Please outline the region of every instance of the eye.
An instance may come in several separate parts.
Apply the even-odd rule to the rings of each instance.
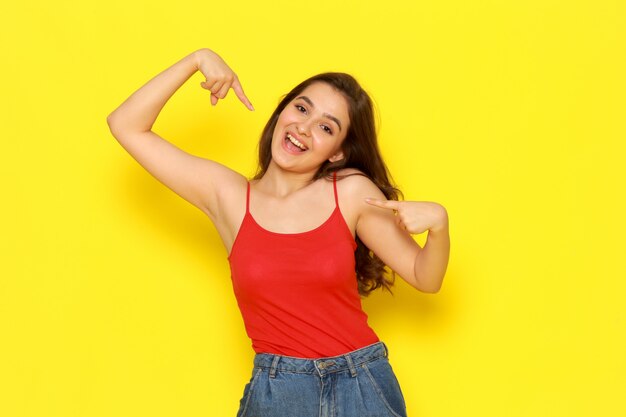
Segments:
[[[332,130],[329,126],[325,125],[321,125],[322,129],[327,133],[332,135],[333,131]]]
[[[294,106],[298,109],[297,110],[303,113],[306,113],[306,108],[303,106],[299,104],[297,104]]]

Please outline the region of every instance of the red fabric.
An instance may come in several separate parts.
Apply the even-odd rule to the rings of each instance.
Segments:
[[[367,315],[362,309],[356,280],[354,252],[357,245],[338,207],[336,183],[334,178],[335,209],[327,220],[315,229],[303,233],[285,234],[268,231],[259,225],[249,213],[250,183],[247,190],[246,213],[229,257],[233,287],[248,336],[256,353],[270,353],[305,358],[316,358],[340,355],[380,341],[367,322]]]

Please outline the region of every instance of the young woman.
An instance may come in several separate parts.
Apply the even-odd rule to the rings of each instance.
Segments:
[[[385,264],[418,290],[433,294],[441,288],[449,257],[448,215],[444,207],[434,202],[397,201],[398,191],[392,185],[378,148],[371,99],[351,75],[327,72],[306,80],[284,97],[264,128],[259,146],[259,171],[251,181],[217,162],[187,154],[150,130],[162,108],[178,88],[198,70],[207,78],[200,86],[210,91],[212,105],[225,98],[230,88],[249,110],[254,110],[236,75],[215,52],[201,48],[182,59],[145,84],[109,115],[107,120],[113,136],[141,165],[165,185],[205,213],[214,224],[228,252],[233,287],[255,354],[252,377],[243,392],[237,417],[406,416],[405,401],[388,359],[388,349],[368,325],[359,299],[378,287],[389,287],[394,280],[384,277]],[[410,236],[428,230],[428,240],[422,249]]]

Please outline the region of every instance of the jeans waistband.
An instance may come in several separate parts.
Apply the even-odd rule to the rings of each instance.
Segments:
[[[388,357],[388,351],[387,346],[381,341],[375,343],[341,355],[330,357],[325,357],[314,359],[300,358],[276,354],[264,353],[257,353],[254,358],[254,367],[270,368],[270,377],[275,377],[276,372],[280,371],[296,373],[317,373],[321,376],[331,373],[349,369],[353,378],[356,376],[356,366],[364,362],[370,361],[379,357]]]

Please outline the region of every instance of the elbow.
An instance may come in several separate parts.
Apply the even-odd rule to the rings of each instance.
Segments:
[[[429,294],[436,294],[440,291],[441,287],[439,286],[437,287],[418,287],[417,289],[421,292]]]
[[[108,125],[111,126],[111,125],[114,121],[116,112],[115,111],[115,110],[109,114],[106,119]]]
[[[106,121],[110,131],[114,138],[119,141],[123,131],[119,121],[117,119],[114,112],[110,114],[107,117]]]
[[[441,287],[434,287],[436,288],[431,288],[423,289],[422,292],[429,294],[436,294],[440,292]]]
[[[116,111],[112,111],[107,117],[106,120],[107,124],[110,128],[114,127],[117,123],[117,116]]]
[[[146,132],[151,130],[151,127],[144,128],[138,125],[137,122],[132,120],[127,117],[122,113],[116,113],[118,109],[107,116],[106,120],[109,128],[114,137],[119,140],[119,136],[127,135],[127,133],[138,132]]]
[[[110,131],[113,133],[114,133],[115,127],[115,123],[113,113],[112,113],[107,116],[106,121]]]
[[[431,280],[427,282],[423,282],[417,278],[415,279],[415,283],[414,287],[419,291],[424,293],[433,294],[438,293],[441,289],[443,281],[443,277],[440,279]]]

